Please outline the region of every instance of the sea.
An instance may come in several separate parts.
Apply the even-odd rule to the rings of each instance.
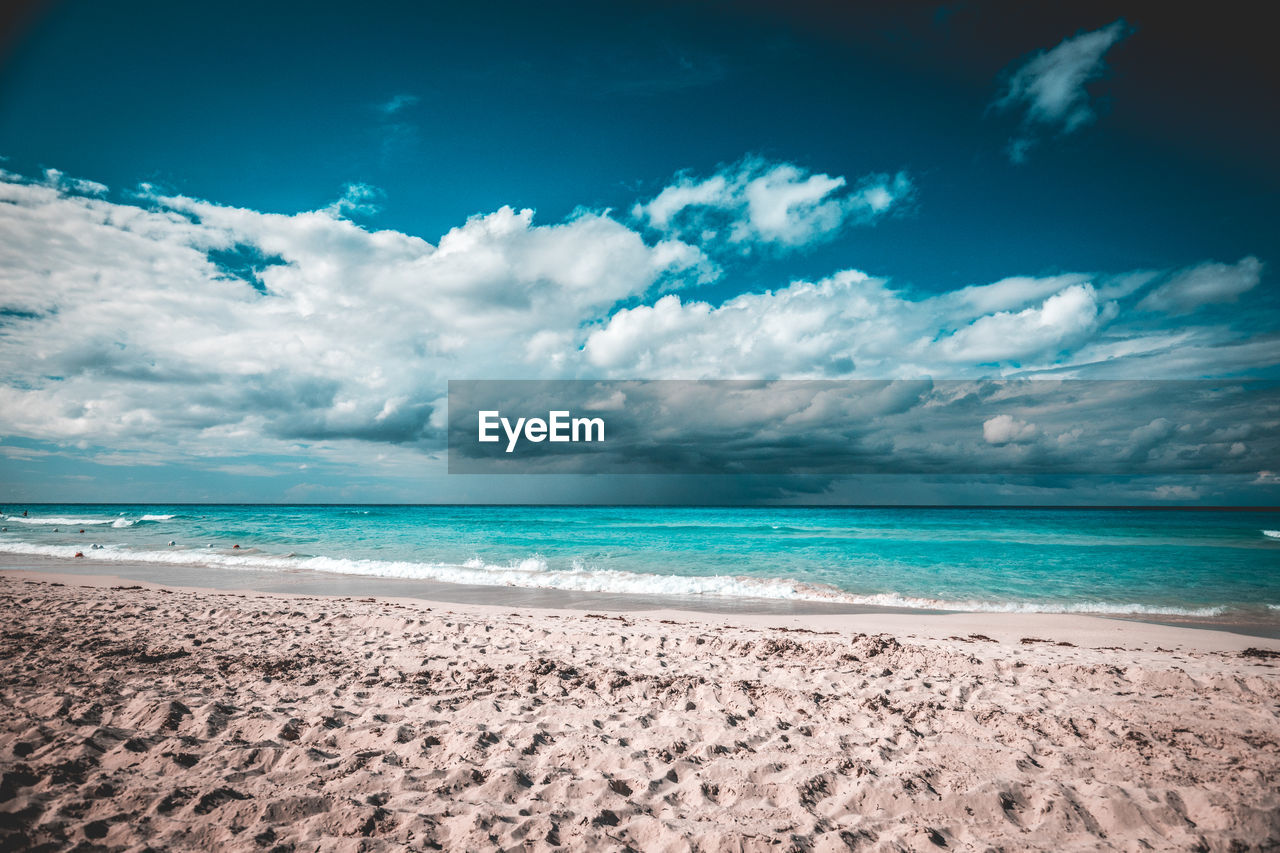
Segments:
[[[0,553],[6,566],[49,568],[52,561],[76,571],[209,586],[369,595],[395,593],[474,601],[769,611],[892,610],[1099,614],[1173,621],[1206,621],[1280,628],[1280,512],[1260,510],[973,508],[754,507],[198,505],[45,504],[2,507]]]

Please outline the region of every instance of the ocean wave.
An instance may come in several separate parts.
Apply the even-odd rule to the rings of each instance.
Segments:
[[[545,572],[548,568],[547,562],[540,556],[535,556],[512,562],[501,568],[505,570],[527,573]],[[475,570],[490,570],[492,567],[476,556],[462,564],[464,568]],[[585,571],[580,562],[575,560],[573,564],[574,571]]]
[[[711,576],[665,575],[590,569],[575,560],[570,569],[551,569],[542,557],[534,556],[498,565],[475,558],[460,564],[338,558],[325,556],[275,556],[257,553],[237,554],[200,549],[141,550],[110,544],[103,548],[83,551],[83,559],[96,561],[173,564],[245,570],[317,571],[327,573],[429,581],[478,586],[501,586],[583,592],[681,597],[711,597],[818,602],[907,609],[994,613],[1019,613],[1170,616],[1209,618],[1224,615],[1226,607],[1184,607],[1118,602],[1053,602],[950,600],[889,593],[859,594],[846,592],[830,586],[778,579],[720,575]],[[73,559],[78,547],[0,541],[0,553]]]
[[[1280,530],[1269,530],[1265,529],[1261,531],[1263,535],[1267,537],[1276,539],[1280,539]]]
[[[6,522],[15,522],[36,525],[61,525],[70,527],[113,524],[114,519],[98,519],[94,518],[84,519],[58,516],[46,517],[0,516]]]
[[[139,522],[151,522],[171,520],[177,517],[171,514],[145,514],[136,519],[129,519],[122,516],[114,518],[79,518],[63,516],[28,517],[9,515],[0,515],[0,520],[6,522],[14,522],[32,525],[54,525],[72,527],[82,527],[108,525],[115,528],[129,527]]]

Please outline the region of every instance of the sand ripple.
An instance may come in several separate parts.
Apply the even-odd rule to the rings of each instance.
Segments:
[[[1009,646],[977,636],[930,641],[582,615],[488,615],[397,603],[56,585],[4,577],[0,587],[0,847],[277,850],[528,849],[656,850],[1259,849],[1280,844],[1280,671],[1269,653],[1193,653],[1083,648],[1029,638]]]

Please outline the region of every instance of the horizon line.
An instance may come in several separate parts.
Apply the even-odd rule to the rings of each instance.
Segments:
[[[1278,512],[1280,505],[1202,505],[1098,504],[929,504],[721,504],[625,503],[501,503],[485,502],[469,503],[449,502],[427,503],[388,502],[307,502],[151,501],[28,501],[28,502],[6,502],[11,505],[32,506],[136,506],[351,507],[435,507],[450,508],[463,507],[494,508],[499,507],[544,508],[761,509],[988,509],[1015,510],[1124,510]],[[0,513],[6,503],[0,501]]]

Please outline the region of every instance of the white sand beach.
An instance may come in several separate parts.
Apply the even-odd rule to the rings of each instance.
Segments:
[[[420,602],[163,588],[117,579],[6,570],[0,578],[0,845],[6,849],[446,850],[1263,850],[1280,845],[1280,642],[1234,634],[1088,617],[883,615],[789,616],[588,613]]]

